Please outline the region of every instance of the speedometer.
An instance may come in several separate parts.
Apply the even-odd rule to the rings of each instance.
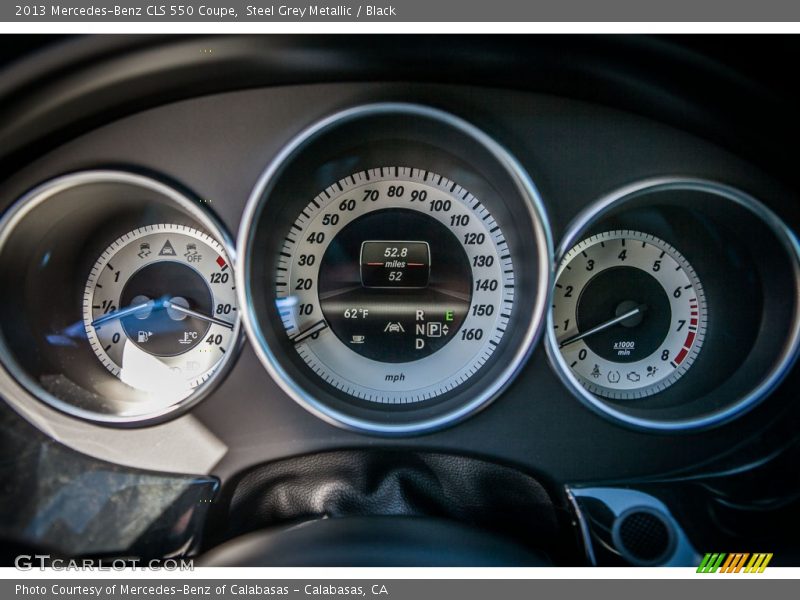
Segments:
[[[410,104],[375,104],[343,111],[315,124],[292,141],[266,170],[250,198],[238,239],[243,259],[238,265],[239,297],[245,327],[263,364],[288,396],[328,422],[360,431],[395,435],[429,431],[453,424],[487,406],[508,386],[525,362],[542,327],[552,280],[552,243],[541,200],[525,171],[498,143],[472,125],[445,112]]]
[[[503,338],[514,303],[514,266],[502,231],[488,209],[470,192],[444,176],[419,168],[387,166],[350,174],[316,195],[301,211],[284,241],[276,274],[276,299],[286,332],[300,357],[325,381],[356,398],[381,403],[410,403],[431,399],[464,383],[484,365]]]

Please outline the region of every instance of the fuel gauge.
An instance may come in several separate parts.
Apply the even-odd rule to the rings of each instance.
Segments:
[[[179,393],[188,392],[208,379],[224,360],[236,338],[238,316],[234,280],[229,261],[221,244],[205,233],[183,225],[157,224],[137,229],[119,238],[104,251],[91,270],[84,292],[83,315],[85,328],[93,351],[106,368],[123,382],[139,390],[150,392]]]

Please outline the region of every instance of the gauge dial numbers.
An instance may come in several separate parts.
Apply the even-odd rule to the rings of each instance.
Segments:
[[[205,233],[183,225],[159,224],[139,228],[117,239],[103,252],[91,270],[84,292],[83,319],[91,347],[104,366],[123,382],[139,390],[159,394],[186,395],[209,378],[233,348],[238,330],[238,316],[234,277],[229,259],[220,243]]]
[[[558,270],[553,300],[552,323],[559,350],[572,372],[588,391],[603,397],[626,400],[650,396],[666,389],[677,381],[691,366],[701,349],[706,332],[707,310],[703,288],[691,265],[675,248],[654,236],[637,231],[619,230],[600,233],[582,241],[566,254]]]
[[[379,404],[407,404],[434,398],[463,384],[487,362],[503,337],[514,303],[514,269],[503,233],[486,207],[468,191],[447,178],[422,169],[391,166],[351,174],[324,190],[305,206],[288,233],[278,258],[275,293],[278,310],[288,337],[303,360],[322,380],[351,397]]]

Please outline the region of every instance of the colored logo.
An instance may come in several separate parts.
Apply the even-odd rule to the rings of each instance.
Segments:
[[[697,569],[697,573],[763,573],[774,555],[771,553],[733,553],[729,554],[723,553],[707,553],[704,557]]]

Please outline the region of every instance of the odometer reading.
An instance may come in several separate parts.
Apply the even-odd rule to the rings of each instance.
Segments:
[[[705,335],[707,312],[703,288],[692,267],[678,251],[666,242],[646,233],[626,230],[604,232],[582,241],[567,253],[558,271],[553,302],[553,324],[560,351],[568,366],[586,389],[600,396],[617,399],[641,398],[665,390],[687,371],[699,353]]]
[[[514,272],[510,253],[501,229],[484,205],[464,188],[442,176],[417,168],[385,167],[352,174],[324,190],[305,207],[289,231],[279,255],[276,278],[277,307],[287,333],[299,355],[320,378],[346,394],[367,401],[390,404],[418,402],[452,391],[476,373],[489,359],[502,338],[511,315],[514,298]]]
[[[428,243],[424,242],[390,241],[364,241],[361,247],[361,282],[364,287],[373,288],[422,288],[427,287],[430,273],[430,249]]]

